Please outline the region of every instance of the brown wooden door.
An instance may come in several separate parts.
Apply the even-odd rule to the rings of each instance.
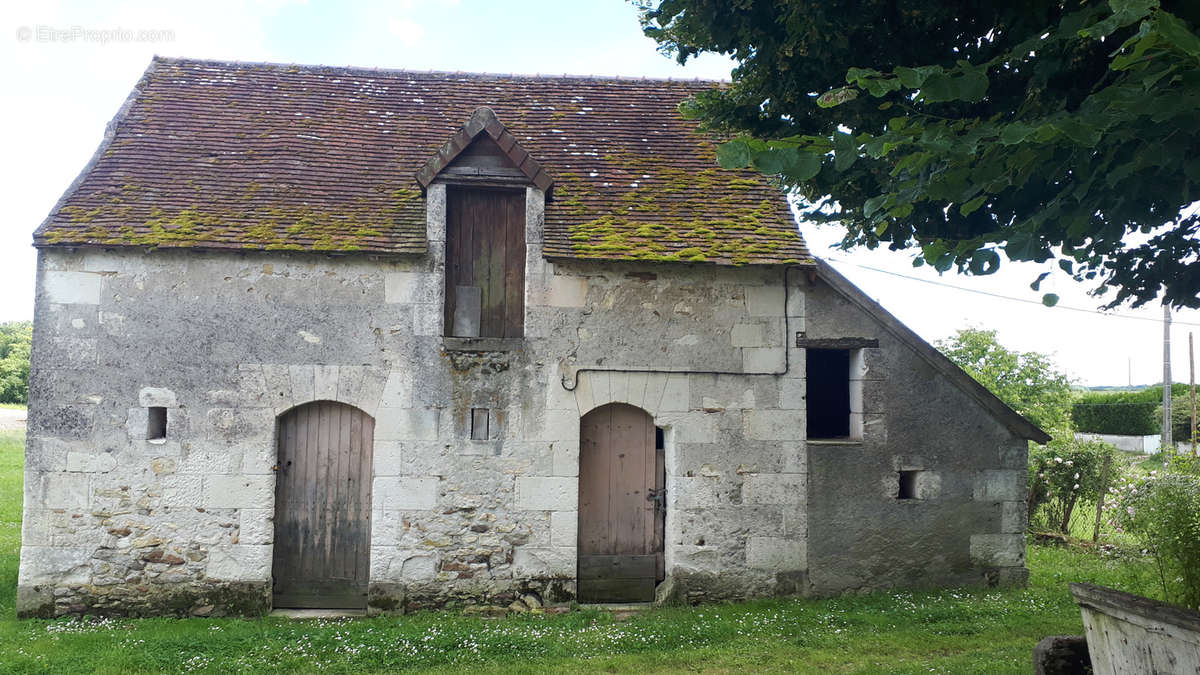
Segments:
[[[445,335],[462,337],[523,337],[525,257],[525,197],[523,191],[472,189],[450,186],[447,191],[446,218],[447,225]],[[470,318],[455,315],[469,312]]]
[[[653,602],[656,583],[662,578],[663,527],[665,510],[663,454],[656,441],[656,429],[649,414],[633,406],[614,402],[591,411],[581,421],[578,548],[578,597],[581,602]]]
[[[373,419],[361,410],[338,402],[320,401],[299,406],[279,418],[273,573],[273,602],[276,607],[309,608],[366,608],[369,571]]]

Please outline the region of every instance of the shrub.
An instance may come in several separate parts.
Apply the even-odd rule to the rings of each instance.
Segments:
[[[1101,482],[1106,456],[1111,466],[1118,450],[1110,444],[1094,440],[1076,440],[1070,431],[1060,431],[1045,446],[1035,446],[1030,454],[1029,471],[1028,514],[1030,523],[1040,522],[1046,528],[1068,534],[1076,506],[1081,500],[1095,502],[1108,488]],[[1117,470],[1112,467],[1110,475]]]
[[[1108,504],[1111,522],[1118,530],[1130,533],[1153,557],[1158,568],[1163,595],[1166,600],[1194,609],[1200,609],[1200,476],[1196,472],[1199,464],[1187,457],[1174,462],[1165,474],[1153,470],[1149,475],[1111,489]]]
[[[1190,442],[1192,437],[1191,420],[1191,403],[1189,394],[1181,395],[1175,394],[1172,398],[1172,434],[1174,442]],[[1162,408],[1161,404],[1155,408],[1155,415],[1157,419],[1162,420]],[[1197,404],[1200,408],[1200,397]]]
[[[30,366],[30,352],[32,336],[32,323],[27,321],[0,323],[0,403],[26,403],[28,398],[28,381]]]

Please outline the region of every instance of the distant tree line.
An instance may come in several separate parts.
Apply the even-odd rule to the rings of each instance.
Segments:
[[[11,321],[0,323],[0,403],[28,403],[28,386],[32,337],[32,321]]]

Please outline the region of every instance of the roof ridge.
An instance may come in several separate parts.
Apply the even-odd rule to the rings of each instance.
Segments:
[[[665,82],[683,84],[727,84],[730,80],[697,78],[660,78],[640,76],[563,74],[559,75],[461,71],[421,70],[359,66],[337,66],[321,64],[304,64],[262,61],[237,61],[183,57],[170,57],[154,55],[153,62],[165,64],[198,64],[250,69],[297,69],[316,72],[332,72],[369,75],[376,74],[419,76],[461,77],[480,79],[509,79],[551,81],[556,80],[636,82]]]

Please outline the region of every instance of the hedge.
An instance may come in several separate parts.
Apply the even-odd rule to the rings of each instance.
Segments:
[[[1081,395],[1072,407],[1072,418],[1077,431],[1104,434],[1131,435],[1152,435],[1161,433],[1160,413],[1156,410],[1162,403],[1162,385],[1135,391],[1101,392],[1089,392]],[[1176,396],[1187,394],[1188,388],[1187,384],[1174,384],[1171,392]]]

